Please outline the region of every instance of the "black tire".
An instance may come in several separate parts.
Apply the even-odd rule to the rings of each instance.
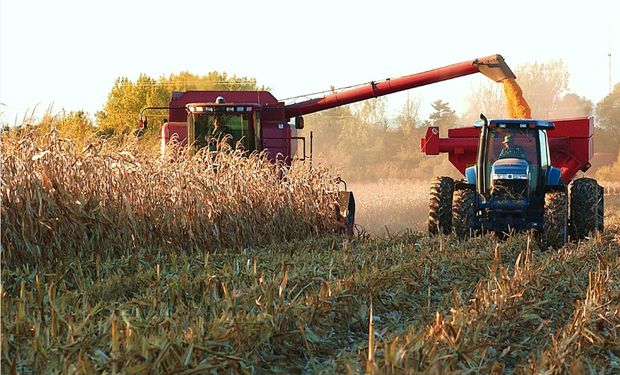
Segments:
[[[581,178],[573,181],[570,187],[570,220],[572,228],[572,234],[575,240],[583,239],[598,231],[602,231],[604,227],[604,192],[602,187],[598,184],[596,180],[589,178]]]
[[[471,189],[464,188],[455,190],[453,194],[452,209],[452,226],[454,231],[458,238],[463,239],[471,235],[477,234],[472,229],[475,222],[476,208],[476,192]]]
[[[449,177],[436,177],[431,183],[430,191],[429,214],[428,226],[429,234],[436,235],[440,233],[449,234],[452,229],[452,197],[454,189],[454,180]]]
[[[599,216],[598,224],[598,228],[599,232],[603,232],[604,230],[604,200],[605,194],[604,189],[603,187],[599,185],[599,196],[600,196],[598,208],[598,218]]]
[[[558,249],[566,245],[567,239],[568,209],[567,194],[563,191],[554,191],[545,193],[544,219],[542,240],[543,246]]]

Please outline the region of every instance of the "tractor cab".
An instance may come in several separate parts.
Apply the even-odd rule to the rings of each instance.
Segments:
[[[477,175],[477,190],[481,195],[482,203],[494,208],[499,208],[508,211],[542,207],[544,195],[545,178],[550,167],[549,151],[546,130],[553,129],[553,123],[535,120],[494,120],[487,122],[483,119],[482,124],[476,124],[483,127],[478,150]]]
[[[247,104],[228,104],[222,103],[187,103],[187,141],[194,146],[194,151],[207,147],[211,151],[216,151],[223,141],[233,148],[240,148],[249,152],[255,151],[260,141],[257,137],[260,133],[256,119],[254,106]]]

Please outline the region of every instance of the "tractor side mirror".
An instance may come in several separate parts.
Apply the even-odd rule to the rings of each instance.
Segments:
[[[303,129],[304,127],[304,120],[302,116],[296,116],[295,119],[295,128],[299,130]]]

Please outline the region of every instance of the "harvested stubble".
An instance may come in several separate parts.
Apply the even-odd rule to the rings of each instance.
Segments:
[[[77,189],[40,196],[21,187],[21,194],[5,191],[14,182],[3,175],[3,200],[18,197],[24,212],[9,211],[19,217],[6,219],[24,226],[23,237],[31,241],[38,233],[27,233],[41,217],[36,208],[56,207],[48,202],[75,194],[52,212],[66,213],[61,231],[67,254],[42,253],[48,257],[59,255],[53,262],[40,261],[14,233],[12,245],[3,238],[3,260],[11,246],[22,250],[2,267],[2,372],[9,373],[219,373],[372,372],[381,373],[584,373],[614,373],[620,369],[620,235],[617,216],[607,220],[609,228],[602,236],[555,251],[542,251],[524,235],[510,237],[503,243],[489,236],[462,242],[450,236],[431,238],[409,233],[400,236],[352,242],[333,237],[274,243],[266,247],[239,249],[242,243],[232,243],[233,249],[202,247],[196,242],[184,251],[172,251],[186,242],[173,243],[154,252],[152,238],[142,232],[129,243],[111,242],[121,250],[111,251],[95,242],[85,242],[85,228],[100,234],[99,241],[111,241],[101,229],[87,227],[93,218],[80,216],[71,202],[80,201],[79,207],[89,207],[89,176],[115,182],[113,164],[124,166],[125,179],[94,198],[106,197],[106,204],[125,200],[159,207],[152,201],[168,195],[153,190],[136,191],[138,181],[168,181],[179,190],[178,180],[194,189],[210,185],[192,172],[211,173],[196,161],[184,166],[152,164],[170,172],[168,177],[135,174],[155,162],[128,146],[115,152],[96,144],[72,160],[70,142],[46,140],[46,150],[26,142],[3,141],[3,162],[13,156],[11,167],[22,173],[41,173],[37,178],[29,178],[45,188],[47,174],[51,188]],[[183,207],[166,200],[174,212],[161,217],[193,230]],[[118,227],[141,228],[122,208],[139,206],[120,206]],[[296,187],[311,192],[325,182],[318,178]],[[99,205],[87,212],[91,215],[112,215]],[[180,190],[177,199],[192,204],[191,195]],[[88,158],[99,158],[100,172],[87,163]],[[620,203],[610,196],[608,214]],[[84,187],[71,187],[68,177],[76,179]],[[241,189],[235,182],[223,179],[219,183]],[[16,181],[28,181],[27,177],[11,172]],[[368,346],[370,318],[374,340]],[[235,167],[252,169],[241,159]],[[52,241],[48,250],[60,251]],[[3,237],[6,225],[3,206]],[[220,164],[216,173],[225,173]],[[104,218],[102,226],[112,226]]]
[[[620,196],[620,182],[616,181],[604,181],[599,183],[604,187],[604,192],[606,196]]]
[[[60,258],[91,254],[103,257],[125,254],[137,248],[176,250],[230,248],[257,245],[327,233],[335,229],[334,201],[337,187],[324,168],[297,163],[290,169],[276,167],[260,154],[242,158],[237,151],[221,152],[214,156],[204,152],[175,162],[164,160],[142,150],[135,140],[118,145],[113,142],[94,141],[80,150],[72,141],[60,138],[53,132],[42,137],[33,133],[17,137],[5,136],[2,141],[2,260],[8,264],[49,262]]]
[[[199,254],[161,253],[152,258],[142,249],[120,258],[106,260],[81,258],[45,265],[3,268],[2,365],[5,372],[18,369],[47,373],[60,369],[64,372],[183,373],[269,373],[373,371],[379,373],[560,373],[596,370],[598,374],[617,372],[620,346],[620,233],[616,226],[600,237],[557,251],[541,251],[523,234],[498,243],[492,236],[461,242],[452,237],[428,238],[410,233],[390,238],[348,242],[336,237],[285,243],[260,249]],[[368,349],[369,309],[372,300],[374,344]],[[367,363],[369,349],[375,361]]]

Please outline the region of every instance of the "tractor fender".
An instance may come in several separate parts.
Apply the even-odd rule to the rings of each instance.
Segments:
[[[473,184],[475,187],[477,174],[476,170],[476,166],[471,166],[467,168],[466,167],[465,172],[466,182],[469,184]]]
[[[550,166],[547,171],[546,176],[546,185],[549,186],[558,185],[562,184],[561,177],[561,170],[552,166]]]

